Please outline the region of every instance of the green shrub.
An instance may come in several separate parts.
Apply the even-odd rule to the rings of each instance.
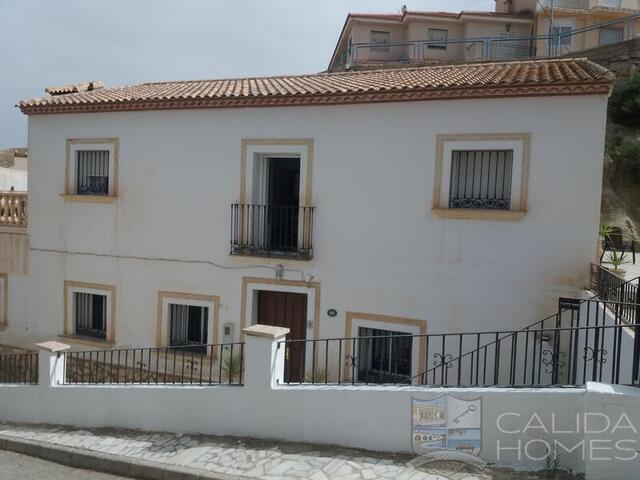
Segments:
[[[615,88],[609,100],[609,113],[613,121],[619,124],[631,127],[638,127],[640,124],[640,71],[631,78]]]
[[[615,161],[620,164],[626,173],[630,176],[632,180],[640,180],[640,138],[636,137],[625,137],[620,144],[615,150],[614,155],[616,157]]]

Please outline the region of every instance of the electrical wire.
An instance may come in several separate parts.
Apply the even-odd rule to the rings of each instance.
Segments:
[[[273,271],[277,274],[281,272],[296,273],[300,274],[302,280],[307,281],[313,277],[298,269],[290,269],[281,265],[275,266],[255,264],[257,265],[245,265],[241,266],[225,265],[208,260],[156,257],[152,257],[133,255],[117,255],[102,253],[64,250],[48,248],[29,247],[29,250],[34,251],[48,253],[55,253],[69,255],[79,255],[106,258],[143,261],[151,261],[207,265],[226,270],[264,269]]]

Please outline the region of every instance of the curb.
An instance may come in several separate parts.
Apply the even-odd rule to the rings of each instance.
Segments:
[[[142,480],[245,480],[249,478],[205,471],[184,466],[163,464],[106,453],[59,445],[33,440],[28,440],[4,435],[0,435],[0,449],[30,456],[71,467]]]

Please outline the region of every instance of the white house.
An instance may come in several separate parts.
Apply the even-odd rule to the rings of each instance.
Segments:
[[[579,58],[276,77],[156,83],[105,89],[99,83],[49,90],[49,96],[20,102],[20,109],[29,116],[28,273],[7,271],[0,275],[3,324],[0,343],[18,345],[59,337],[76,347],[161,346],[240,341],[242,327],[257,323],[287,326],[298,339],[517,329],[556,311],[559,296],[576,294],[584,287],[597,244],[606,108],[613,76],[600,66]],[[368,360],[373,370],[389,368],[385,359],[402,357],[401,375],[413,374],[429,359],[410,345],[399,352],[381,344]],[[295,375],[302,375],[306,355],[298,350],[293,359]]]

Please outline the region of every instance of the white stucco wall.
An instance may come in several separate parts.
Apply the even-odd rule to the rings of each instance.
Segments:
[[[273,266],[285,264],[285,279],[298,280],[311,277],[321,284],[319,337],[344,336],[346,311],[366,312],[426,320],[428,333],[520,328],[555,311],[558,295],[573,295],[582,287],[595,253],[599,213],[606,99],[601,96],[422,102],[375,105],[48,115],[30,117],[29,268],[29,302],[10,301],[9,328],[0,334],[1,343],[27,343],[63,333],[63,280],[116,285],[116,343],[120,345],[155,345],[158,290],[216,295],[220,297],[220,330],[224,323],[240,323],[242,277],[249,276],[274,280]],[[314,140],[313,204],[316,208],[314,235],[314,259],[309,262],[230,257],[230,204],[239,201],[242,138],[310,138]],[[532,140],[528,214],[517,222],[442,219],[431,213],[437,134],[531,132]],[[114,204],[68,203],[63,198],[66,138],[116,137],[120,140],[119,197]],[[42,249],[97,254],[85,255],[50,252]],[[333,319],[325,313],[332,307],[339,313]],[[209,261],[225,267],[187,261]]]

